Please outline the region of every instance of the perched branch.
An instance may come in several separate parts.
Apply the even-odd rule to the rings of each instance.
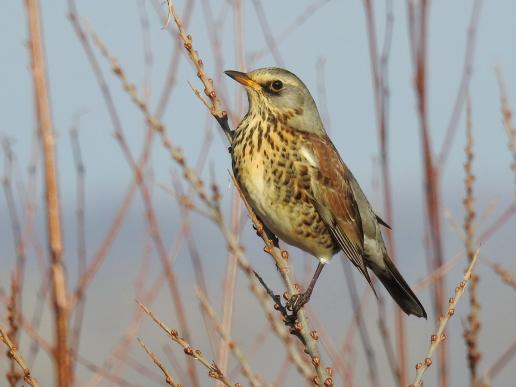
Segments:
[[[203,213],[219,227],[227,244],[228,251],[235,255],[239,266],[249,281],[249,289],[256,296],[262,308],[273,331],[284,343],[289,357],[300,373],[305,378],[310,382],[314,382],[314,377],[313,373],[292,339],[291,335],[295,336],[303,343],[306,341],[300,333],[298,321],[291,319],[286,308],[281,305],[280,297],[275,295],[252,268],[244,253],[243,249],[234,235],[233,231],[225,222],[219,206],[220,196],[217,185],[213,182],[212,186],[213,196],[211,203],[211,213]],[[187,205],[190,210],[195,210],[199,211],[191,201],[187,201]],[[278,319],[274,309],[280,310],[284,320]],[[314,340],[317,340],[318,334],[315,330],[310,333]],[[289,326],[291,331],[286,330],[285,325]],[[260,222],[258,227],[264,228]],[[268,296],[274,303],[272,306]],[[314,363],[318,363],[316,359]]]
[[[467,284],[470,279],[479,254],[479,250],[477,250],[463,278],[463,279],[455,289],[455,295],[449,299],[449,303],[446,315],[442,316],[436,333],[431,335],[431,343],[425,356],[424,361],[416,364],[416,376],[414,382],[410,387],[416,387],[423,386],[423,375],[432,363],[432,356],[439,344],[446,340],[446,336],[444,330],[448,322],[455,312],[456,307],[465,290]]]
[[[220,102],[214,89],[212,81],[208,79],[204,71],[203,63],[198,54],[193,48],[191,36],[186,33],[180,20],[176,13],[171,0],[166,0],[179,31],[179,35],[182,40],[191,60],[198,72],[197,75],[205,87],[204,93],[210,98],[211,104],[210,111],[220,124],[225,133],[227,138],[231,143],[231,132],[228,125],[227,113],[221,110]],[[246,204],[249,214],[260,235],[266,244],[265,249],[273,258],[290,295],[297,293],[287,262],[288,258],[288,253],[279,249],[265,230],[248,204]],[[316,341],[312,338],[305,313],[301,310],[297,316],[299,323],[298,325],[299,331],[304,341],[305,349],[310,356],[313,364],[317,372],[316,384],[324,383],[326,385],[333,385],[332,376],[324,373],[320,361],[320,356],[317,349]],[[204,104],[209,105],[205,100]]]
[[[284,295],[287,299],[299,291],[296,286],[289,268],[288,261],[289,255],[286,250],[280,250],[277,246],[277,239],[270,235],[258,218],[243,195],[234,177],[232,177],[235,185],[238,189],[258,234],[265,243],[264,251],[272,257],[287,289],[287,293]],[[318,380],[313,379],[315,384],[319,384],[322,379],[325,386],[330,386],[334,384],[331,375],[331,371],[325,372],[322,367],[316,341],[308,323],[305,311],[302,309],[297,312],[297,314],[292,322],[291,333],[296,335],[302,342],[305,347],[305,350],[310,357],[313,365],[317,372]],[[279,300],[275,299],[276,304],[280,307]]]
[[[154,116],[150,112],[146,104],[137,94],[135,86],[128,81],[121,67],[116,59],[109,52],[107,48],[94,32],[92,31],[95,42],[105,57],[110,61],[113,71],[120,79],[133,101],[142,111],[146,117],[149,126],[160,134],[164,146],[169,152],[171,157],[183,170],[183,175],[197,194],[200,200],[208,206],[212,211],[215,210],[215,214],[210,215],[210,218],[217,223],[223,232],[224,236],[229,243],[233,243],[233,250],[237,244],[232,238],[234,233],[225,230],[226,225],[220,222],[220,214],[214,207],[214,201],[210,201],[203,182],[192,168],[188,166],[180,148],[175,146],[167,135],[164,125]],[[312,349],[308,351],[313,359],[312,363],[317,365],[319,370],[320,358],[315,347],[315,342],[311,338],[310,333],[308,328],[303,330],[304,340],[309,340]],[[309,375],[293,346],[286,346],[299,369],[305,377]],[[239,264],[246,272],[250,269],[249,265],[242,261],[243,256],[240,256]],[[278,258],[283,261],[281,252],[278,248],[274,247],[273,250]],[[275,330],[281,338],[280,329],[276,326]],[[292,295],[295,290],[292,285],[289,289]],[[271,240],[264,234],[268,241]],[[302,311],[298,315],[304,315]],[[331,377],[325,379],[331,381]],[[290,280],[291,285],[294,282]]]

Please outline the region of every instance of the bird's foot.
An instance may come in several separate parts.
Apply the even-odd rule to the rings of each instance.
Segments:
[[[293,312],[295,316],[301,308],[310,300],[311,293],[312,292],[307,290],[303,293],[295,294],[290,297],[286,304],[287,309]]]

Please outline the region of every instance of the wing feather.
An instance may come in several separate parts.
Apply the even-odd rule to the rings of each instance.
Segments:
[[[365,277],[374,290],[373,286],[364,261],[364,237],[359,210],[349,180],[350,172],[340,157],[337,151],[329,138],[315,135],[310,137],[313,152],[318,164],[317,172],[312,180],[312,190],[316,209],[330,231],[332,236],[346,255]]]

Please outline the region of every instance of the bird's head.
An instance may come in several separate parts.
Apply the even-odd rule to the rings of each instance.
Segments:
[[[287,117],[289,126],[302,131],[317,133],[324,133],[324,129],[315,103],[309,91],[302,81],[295,75],[287,70],[279,68],[262,68],[246,73],[235,71],[225,71],[225,74],[229,76],[244,86],[248,96],[250,114],[260,114],[263,112],[280,116]]]

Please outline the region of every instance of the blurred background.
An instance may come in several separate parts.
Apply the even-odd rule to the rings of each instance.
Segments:
[[[491,1],[429,1],[426,67],[426,92],[431,149],[436,159],[445,145],[450,147],[445,162],[439,166],[440,217],[444,260],[454,265],[444,272],[446,301],[466,269],[462,224],[464,220],[465,103],[461,104],[453,137],[446,136],[465,71],[471,74],[468,89],[471,100],[474,159],[475,232],[477,236],[494,226],[494,233],[482,243],[477,269],[481,327],[478,339],[481,376],[515,341],[516,303],[514,289],[505,284],[487,262],[497,262],[510,273],[516,273],[514,204],[515,194],[513,159],[502,120],[500,96],[495,70],[498,65],[504,76],[510,105],[515,106],[516,65],[515,24],[516,3],[508,0]],[[374,90],[365,2],[313,1],[280,2],[191,0],[174,2],[229,114],[233,128],[248,109],[243,89],[222,74],[227,69],[245,71],[268,66],[286,67],[300,77],[312,92],[333,141],[379,214],[385,214]],[[155,0],[76,1],[78,15],[113,100],[123,133],[135,160],[143,150],[148,124],[94,44],[88,31],[94,30],[117,59],[126,74],[191,165],[203,164],[202,176],[208,182],[214,174],[229,221],[233,223],[253,266],[279,294],[284,291],[271,259],[263,251],[263,242],[256,237],[244,208],[237,211],[226,141],[214,119],[193,93],[188,83],[203,90],[195,71],[178,40],[174,23],[165,28],[167,5]],[[78,176],[70,132],[76,129],[84,166],[85,255],[89,263],[98,252],[133,182],[133,174],[114,135],[112,119],[86,52],[69,18],[70,1],[58,0],[40,3],[50,102],[56,137],[57,162],[64,237],[64,257],[71,292],[77,286],[81,231],[78,227]],[[132,194],[119,229],[86,293],[77,372],[77,385],[159,385],[161,375],[135,341],[140,336],[173,369],[186,369],[184,355],[148,318],[135,320],[136,300],[156,284],[163,270],[151,238],[140,194]],[[4,146],[0,161],[2,177],[10,181],[27,257],[21,313],[30,321],[41,318],[35,329],[52,343],[52,307],[44,286],[48,261],[41,154],[37,137],[25,3],[9,1],[0,6],[1,85],[0,90],[0,138]],[[392,197],[392,222],[398,266],[410,285],[416,284],[430,273],[425,178],[408,11],[410,2],[376,1],[372,3],[379,51],[384,47],[387,15],[393,18],[388,60],[388,143]],[[187,215],[163,186],[188,189],[164,147],[154,137],[145,174],[165,246],[170,249],[193,345],[202,349],[209,359],[218,360],[219,350],[211,344],[196,298],[192,253],[195,249],[203,265],[210,301],[221,319],[224,307],[224,287],[230,263],[225,243],[215,224],[195,213]],[[269,330],[267,321],[248,287],[246,278],[237,272],[230,332],[249,357],[254,370],[276,385],[299,386],[303,381],[292,366],[282,375],[288,360],[280,342]],[[339,348],[349,330],[353,313],[340,256],[336,257],[317,285],[309,306],[319,325]],[[438,320],[432,304],[432,286],[423,286],[417,292],[429,315],[427,320],[406,318],[408,376],[413,379],[415,364],[422,360]],[[468,386],[469,377],[463,333],[469,309],[466,293],[448,326],[449,386]],[[8,295],[17,254],[8,199],[0,199],[0,288],[3,303]],[[371,293],[362,316],[368,328],[382,386],[395,386],[377,325],[378,309]],[[371,385],[368,363],[357,333],[346,356],[353,370],[353,386]],[[178,319],[165,284],[148,304],[170,327],[178,327]],[[51,356],[43,349],[33,356],[31,368],[43,387],[54,384]],[[315,259],[289,246],[295,276],[305,286],[316,265]],[[492,386],[511,386],[513,373],[508,365],[493,377]],[[395,307],[387,296],[386,322],[394,343]],[[31,338],[22,328],[20,350],[32,354]],[[438,385],[438,369],[430,367],[424,385]],[[198,367],[201,385],[212,385],[204,369]],[[131,339],[123,354],[115,352],[125,336]],[[367,293],[365,281],[355,274],[360,294]],[[182,237],[186,217],[190,225],[191,237]],[[7,310],[0,308],[1,325],[6,326]],[[231,356],[227,371],[239,366]],[[335,374],[335,385],[343,384],[342,375]],[[248,384],[236,368],[235,379]],[[108,378],[98,368],[122,379]]]

